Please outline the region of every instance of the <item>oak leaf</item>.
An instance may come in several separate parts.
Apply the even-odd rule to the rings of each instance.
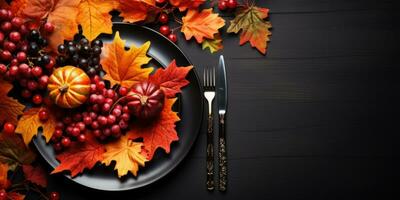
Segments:
[[[256,7],[254,5],[249,7],[242,7],[238,9],[236,13],[236,17],[232,20],[231,19],[230,25],[227,30],[228,33],[238,33],[241,29],[240,40],[240,45],[247,43],[245,42],[250,42],[251,46],[257,48],[260,52],[264,54],[266,53],[267,43],[270,39],[271,34],[270,30],[272,26],[270,22],[265,20],[268,16],[269,9]]]
[[[103,160],[103,154],[105,151],[104,146],[97,141],[94,137],[89,134],[85,143],[73,142],[71,146],[67,149],[55,157],[61,162],[50,174],[58,173],[64,171],[70,171],[72,177],[74,177],[80,173],[81,173],[86,169],[90,169],[94,167],[97,162]]]
[[[19,165],[30,164],[34,161],[36,157],[35,153],[28,148],[27,148],[22,139],[19,135],[13,134],[7,134],[1,133],[0,136],[0,163],[4,163],[8,164],[10,170],[15,170],[15,168]]]
[[[0,164],[0,189],[6,189],[10,186],[10,182],[7,178],[8,176],[8,172],[9,168],[7,164],[1,163]]]
[[[22,167],[25,177],[25,179],[44,188],[47,187],[47,174],[45,170],[40,166],[38,166],[34,167],[30,165],[23,165]]]
[[[54,32],[50,35],[49,39],[50,43],[50,47],[54,50],[56,50],[58,45],[64,42],[64,40],[68,40],[73,39],[73,37],[78,31],[78,26],[76,18],[78,13],[78,7],[81,0],[31,0],[27,1],[19,1],[18,4],[21,4],[21,10],[22,8],[21,16],[27,18],[33,19],[39,21],[46,20],[51,23],[55,26]]]
[[[222,49],[223,49],[222,40],[220,34],[216,34],[214,37],[214,39],[208,39],[204,40],[202,44],[202,48],[203,50],[207,48],[208,48],[211,53],[214,53]]]
[[[207,0],[169,0],[170,4],[176,7],[178,7],[181,12],[186,10],[187,9],[196,9]]]
[[[18,120],[17,117],[22,114],[25,107],[24,105],[20,104],[17,100],[12,98],[8,96],[7,95],[12,88],[12,84],[1,79],[0,80],[0,108],[1,112],[0,117],[0,124],[2,124],[5,122],[9,122],[13,124],[17,124]]]
[[[175,95],[181,91],[180,89],[190,83],[189,82],[186,78],[187,75],[193,67],[193,66],[182,67],[178,67],[175,60],[173,60],[166,69],[161,69],[163,68],[158,69],[154,74],[149,77],[149,81],[150,81],[160,86],[164,93],[167,98],[175,97]]]
[[[160,10],[155,4],[155,0],[120,0],[119,3],[119,9],[117,9],[121,12],[120,16],[124,18],[124,22],[134,23],[137,22],[146,20],[146,19],[150,14],[152,15],[156,15]]]
[[[118,176],[121,177],[125,175],[130,171],[134,176],[137,176],[137,172],[140,166],[144,166],[146,161],[146,157],[141,154],[142,148],[141,148],[143,144],[138,142],[134,142],[126,136],[122,136],[119,140],[109,143],[105,145],[106,151],[104,154],[104,159],[101,161],[107,166],[111,165],[112,161],[115,161],[115,165],[114,169],[118,171]]]
[[[139,48],[134,45],[132,45],[128,51],[125,51],[125,41],[120,38],[119,32],[117,32],[113,42],[109,44],[105,44],[102,55],[101,63],[106,74],[103,79],[110,81],[112,86],[116,84],[129,88],[135,84],[148,79],[149,74],[154,70],[151,68],[142,68],[142,65],[146,64],[152,59],[146,55],[146,54],[150,46],[150,42],[147,42],[140,47]]]
[[[25,111],[23,115],[19,120],[15,131],[17,134],[21,134],[25,144],[28,145],[34,136],[36,136],[39,128],[42,128],[43,133],[42,134],[45,138],[47,143],[50,140],[55,130],[56,122],[55,114],[54,114],[52,109],[42,108],[31,108],[26,111]],[[39,118],[39,113],[42,109],[46,109],[49,113],[49,116],[47,121],[41,121]]]
[[[102,33],[112,34],[112,26],[111,15],[108,13],[115,8],[115,1],[111,0],[82,0],[78,8],[79,10],[77,18],[77,22],[82,26],[83,34],[87,39],[91,41],[95,39],[95,38]]]
[[[213,39],[215,34],[218,33],[218,29],[219,29],[225,25],[225,21],[215,13],[212,13],[212,8],[208,9],[205,9],[200,12],[196,10],[189,10],[186,15],[182,19],[182,25],[181,32],[183,32],[185,36],[186,40],[188,40],[194,37],[198,43],[203,43],[204,38]]]
[[[166,153],[170,153],[170,144],[174,141],[178,141],[179,138],[175,129],[175,123],[180,120],[176,112],[172,112],[172,107],[177,98],[172,99],[165,99],[165,104],[163,109],[159,117],[148,123],[133,122],[131,130],[127,132],[128,137],[131,139],[143,138],[143,142],[144,148],[148,153],[148,160],[152,159],[156,150],[160,148],[164,149]]]

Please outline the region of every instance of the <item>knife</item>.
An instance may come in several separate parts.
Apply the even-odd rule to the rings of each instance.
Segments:
[[[225,120],[227,108],[227,84],[226,75],[225,62],[222,54],[219,59],[219,64],[217,70],[217,98],[219,118],[219,152],[218,156],[219,160],[219,191],[226,191],[227,185],[227,163],[226,140],[226,133],[225,135],[226,120]]]

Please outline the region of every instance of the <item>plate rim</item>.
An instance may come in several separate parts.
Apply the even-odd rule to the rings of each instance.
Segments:
[[[86,185],[77,181],[77,180],[73,178],[69,175],[64,173],[63,176],[69,180],[74,182],[85,187],[93,189],[100,191],[125,191],[137,189],[150,185],[155,182],[163,178],[168,175],[171,171],[175,170],[178,165],[186,158],[188,154],[192,149],[194,144],[197,140],[204,120],[203,118],[204,112],[204,102],[202,99],[200,102],[200,116],[201,116],[200,120],[199,125],[196,129],[195,134],[195,139],[190,142],[190,147],[183,151],[183,154],[177,158],[176,162],[173,162],[170,168],[162,172],[156,177],[146,182],[128,187],[124,188],[116,189],[102,189]],[[199,77],[195,69],[196,68],[193,63],[183,51],[179,47],[179,46],[171,41],[166,37],[160,33],[151,28],[146,26],[133,24],[122,22],[113,22],[113,26],[116,25],[125,25],[132,26],[145,29],[156,34],[160,36],[166,40],[176,48],[183,56],[193,68],[192,70],[194,74],[195,78],[199,84],[199,91],[201,96],[203,93],[203,89],[201,86],[201,82]],[[47,163],[49,165],[54,169],[58,166],[53,166],[51,161],[47,157],[43,156],[43,149],[39,148],[38,139],[43,137],[42,135],[42,131],[38,131],[38,133],[35,137],[33,141],[34,145],[41,155],[41,156]],[[111,35],[115,33],[113,32]]]

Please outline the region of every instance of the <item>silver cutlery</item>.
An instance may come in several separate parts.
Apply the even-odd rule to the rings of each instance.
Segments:
[[[227,187],[227,163],[226,140],[226,122],[225,117],[226,119],[227,105],[227,86],[226,73],[224,57],[221,55],[219,59],[219,62],[217,74],[217,103],[219,118],[219,151],[218,155],[219,159],[219,191],[226,191]]]
[[[213,129],[213,102],[215,95],[215,68],[205,68],[203,74],[203,78],[204,95],[207,100],[208,104],[208,117],[207,140],[207,156],[206,160],[207,164],[207,180],[206,185],[208,190],[214,190],[214,152]]]

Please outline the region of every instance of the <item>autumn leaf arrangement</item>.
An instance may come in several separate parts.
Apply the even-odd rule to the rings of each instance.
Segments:
[[[138,170],[152,160],[157,148],[169,153],[171,143],[179,139],[174,125],[180,120],[178,114],[172,110],[177,94],[189,83],[185,78],[193,66],[179,67],[173,60],[166,69],[154,69],[148,64],[151,59],[146,55],[151,43],[147,42],[138,47],[134,46],[126,47],[125,42],[117,31],[113,43],[105,44],[97,38],[101,33],[112,34],[111,12],[117,11],[124,22],[159,26],[159,32],[164,35],[173,42],[177,42],[176,32],[180,30],[187,41],[193,39],[203,47],[215,52],[223,48],[221,34],[222,29],[227,23],[217,12],[215,6],[219,11],[234,15],[227,28],[227,32],[240,34],[240,46],[248,42],[260,52],[265,54],[270,35],[271,24],[267,21],[268,9],[255,6],[254,2],[246,1],[240,3],[235,0],[215,0],[208,2],[204,0],[36,0],[0,0],[0,110],[0,198],[23,198],[23,194],[17,193],[8,172],[24,171],[25,175],[24,188],[28,183],[35,191],[37,185],[45,186],[38,173],[43,174],[39,167],[32,165],[35,156],[29,148],[30,141],[40,131],[47,142],[53,146],[60,164],[52,173],[67,172],[73,177],[98,165],[113,166],[119,178],[130,173],[137,177]],[[173,21],[180,25],[171,29],[168,24]],[[50,197],[58,198],[58,193],[52,193]],[[8,145],[12,140],[16,145]]]

